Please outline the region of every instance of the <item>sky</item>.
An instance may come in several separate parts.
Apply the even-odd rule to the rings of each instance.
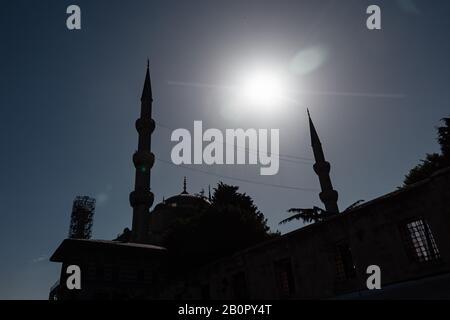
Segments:
[[[155,204],[182,191],[183,176],[187,176],[188,192],[196,193],[219,181],[240,186],[240,190],[249,194],[266,217],[271,228],[285,233],[303,226],[298,221],[279,227],[278,222],[287,217],[288,208],[322,206],[318,196],[320,185],[314,172],[306,111],[308,107],[322,142],[326,158],[332,164],[331,177],[338,194],[341,211],[358,199],[370,200],[394,190],[401,185],[405,174],[428,153],[439,151],[435,129],[450,110],[450,64],[449,19],[450,1],[320,0],[274,1],[139,1],[98,0],[61,1],[1,0],[0,6],[0,299],[47,299],[49,289],[58,278],[60,265],[49,262],[50,255],[67,235],[73,198],[78,195],[90,195],[97,199],[92,237],[99,239],[112,239],[131,223],[132,211],[127,198],[134,185],[133,153],[137,147],[137,134],[133,125],[138,116],[147,57],[150,61],[154,100],[153,115],[158,127],[152,137],[153,151],[158,159],[152,170],[152,190],[155,195]],[[194,120],[202,120],[204,128],[275,128],[280,130],[280,169],[276,176],[260,176],[258,166],[226,165],[177,167],[171,163],[170,153],[175,144],[170,138],[173,129],[185,128],[192,132]],[[257,70],[275,70],[282,75],[287,97],[269,112],[247,107],[236,97],[243,80]],[[70,31],[66,28],[66,7],[76,3],[81,9],[82,30]],[[382,30],[368,30],[366,8],[372,4],[380,5]]]

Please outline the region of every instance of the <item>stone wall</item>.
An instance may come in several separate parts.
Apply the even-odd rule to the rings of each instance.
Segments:
[[[323,222],[310,225],[287,234],[279,238],[242,251],[231,257],[217,261],[200,270],[184,282],[167,288],[165,295],[171,297],[199,299],[203,298],[220,299],[246,298],[255,299],[298,299],[331,298],[348,293],[366,290],[367,270],[368,265],[378,265],[381,269],[381,277],[382,287],[438,275],[450,272],[450,170],[444,170],[425,181],[368,202],[354,209]],[[428,249],[428,256],[418,256],[411,244],[411,235],[406,226],[416,221],[423,224],[423,229],[431,230],[426,243],[422,243],[425,253]],[[432,243],[430,237],[434,238],[439,254],[433,255]]]

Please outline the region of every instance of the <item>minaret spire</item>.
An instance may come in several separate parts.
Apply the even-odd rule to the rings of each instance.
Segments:
[[[147,67],[143,90],[141,98],[141,104],[140,117],[136,122],[135,126],[139,136],[138,145],[138,149],[133,156],[133,162],[136,170],[135,179],[135,189],[130,195],[130,203],[133,208],[132,241],[140,243],[146,241],[148,229],[148,218],[149,210],[152,205],[154,200],[154,196],[150,189],[150,177],[151,169],[154,164],[154,155],[151,151],[151,135],[155,128],[155,123],[152,117],[152,104],[153,100],[152,93],[149,66],[149,62],[147,59]]]
[[[319,178],[321,188],[321,192],[319,196],[321,200],[324,204],[327,212],[330,213],[339,213],[339,209],[337,203],[338,197],[338,193],[333,188],[330,176],[330,163],[326,161],[320,140],[310,115],[309,109],[307,110],[309,121],[311,140],[311,145],[314,153],[315,163],[313,167],[315,172]]]
[[[187,189],[187,179],[185,175],[183,182],[183,190],[182,194],[188,194]]]
[[[141,103],[143,99],[149,99],[150,101],[150,105],[153,100],[152,94],[151,83],[149,65],[149,61],[147,58],[147,66],[146,73],[143,90],[141,98]],[[150,111],[151,109],[151,104],[150,106]]]

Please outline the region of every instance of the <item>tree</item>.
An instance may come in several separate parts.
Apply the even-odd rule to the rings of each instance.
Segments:
[[[409,172],[405,177],[404,182],[404,186],[410,185],[425,179],[431,176],[435,172],[444,168],[450,166],[450,117],[441,119],[445,124],[442,126],[437,128],[438,136],[437,140],[438,140],[440,146],[441,152],[440,154],[436,153],[431,154],[427,154],[425,160],[421,160],[421,163],[416,166],[412,169]]]
[[[438,128],[438,141],[440,145],[441,149],[441,152],[444,158],[446,158],[448,162],[450,158],[450,117],[446,118],[444,118],[440,121],[443,121],[445,125],[441,127]]]
[[[427,154],[425,160],[421,160],[421,163],[417,165],[412,169],[409,172],[405,177],[404,181],[404,185],[410,185],[423,180],[431,176],[435,172],[445,167],[445,158],[440,154],[435,153],[431,154]]]
[[[300,208],[292,208],[287,211],[290,213],[296,213],[296,214],[286,219],[282,220],[279,224],[284,224],[294,220],[301,220],[306,223],[314,223],[318,222],[323,221],[331,217],[336,215],[336,213],[330,213],[323,209],[315,206],[312,208],[308,208],[304,209]],[[358,200],[343,211],[343,213],[347,212],[359,205],[359,204],[365,200]]]
[[[315,206],[312,208],[292,208],[287,211],[290,213],[295,213],[295,215],[281,221],[279,224],[284,224],[294,220],[301,220],[306,223],[313,223],[323,221],[328,215],[328,213],[323,209]]]
[[[185,219],[179,218],[166,234],[164,243],[175,262],[171,265],[182,267],[185,271],[231,254],[278,235],[271,232],[264,215],[260,212],[250,196],[244,193],[240,193],[237,186],[231,186],[220,182],[214,192],[211,205],[203,210]]]

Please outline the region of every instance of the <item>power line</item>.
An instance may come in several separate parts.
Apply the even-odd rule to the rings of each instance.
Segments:
[[[184,165],[176,165],[169,161],[154,157],[159,161],[176,167],[180,167],[189,170],[221,178],[237,181],[243,182],[251,184],[260,185],[276,188],[282,189],[286,189],[302,191],[311,192],[318,192],[318,189],[299,187],[290,186],[275,184],[259,182],[258,181],[228,176],[219,174],[204,170],[188,167]]]
[[[305,157],[294,156],[285,154],[281,154],[271,153],[273,155],[278,156],[280,161],[290,162],[292,163],[311,164],[313,163],[313,159]],[[236,146],[236,148],[244,149],[245,150],[254,154],[258,154],[258,150],[248,149],[250,148],[240,146]],[[171,130],[175,130],[174,128],[166,125],[159,122],[156,122],[157,125],[166,129]],[[223,141],[221,141],[222,144],[233,145]]]

